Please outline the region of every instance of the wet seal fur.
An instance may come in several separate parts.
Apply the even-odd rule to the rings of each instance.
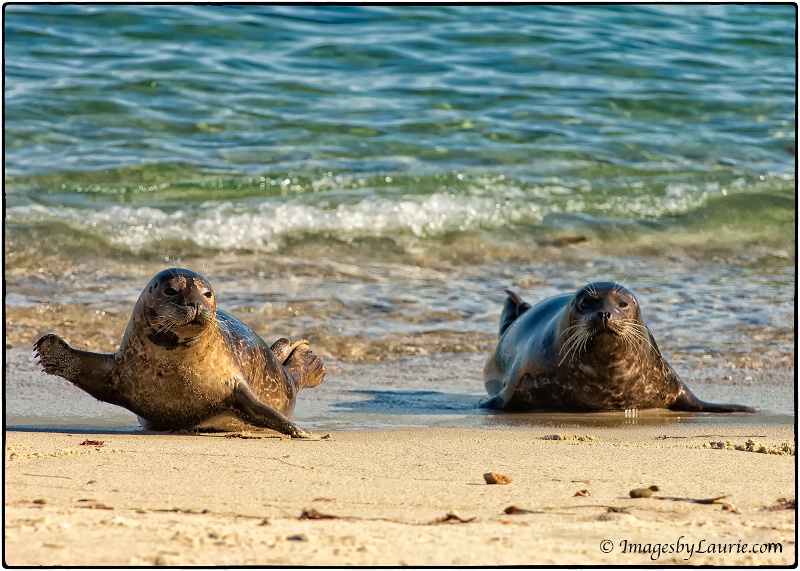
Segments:
[[[171,268],[163,271],[152,278],[139,297],[118,351],[112,355],[75,350],[55,334],[44,335],[33,346],[46,373],[62,377],[99,400],[123,407],[138,415],[141,423],[151,430],[177,430],[194,428],[237,429],[249,425],[272,429],[296,438],[311,436],[289,420],[298,390],[318,385],[326,374],[322,361],[310,351],[308,341],[278,340],[271,348],[253,331],[235,317],[216,308],[216,297],[209,282],[197,273],[185,269]]]
[[[480,407],[499,410],[582,412],[656,408],[664,408],[678,411],[727,413],[738,412],[757,412],[752,408],[741,405],[708,403],[700,400],[690,391],[661,355],[655,340],[643,320],[639,303],[631,292],[619,284],[600,282],[586,285],[574,294],[556,295],[532,307],[509,289],[500,321],[499,344],[487,361],[484,370],[485,387],[491,398],[481,403]]]

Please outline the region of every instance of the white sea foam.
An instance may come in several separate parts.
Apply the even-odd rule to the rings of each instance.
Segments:
[[[279,247],[282,239],[293,236],[311,235],[332,236],[343,239],[371,236],[380,237],[406,233],[421,238],[439,236],[451,232],[465,232],[483,227],[494,228],[523,219],[541,219],[540,208],[533,204],[522,210],[515,204],[502,204],[492,197],[462,196],[443,192],[423,197],[406,197],[400,200],[384,198],[369,198],[353,204],[340,204],[333,208],[324,208],[306,203],[265,201],[255,210],[245,210],[232,203],[206,204],[204,210],[191,225],[193,238],[199,245],[224,249],[239,248],[262,250],[273,250]]]
[[[429,194],[379,195],[359,196],[354,194],[318,193],[229,201],[212,200],[169,211],[154,206],[116,205],[87,208],[70,206],[50,207],[38,204],[13,206],[7,209],[7,221],[22,224],[60,223],[136,253],[149,249],[160,242],[188,242],[200,247],[223,250],[277,251],[290,239],[312,237],[348,240],[370,237],[408,237],[431,239],[453,233],[501,229],[510,225],[540,223],[552,212],[559,212],[636,219],[679,215],[704,207],[711,197],[743,191],[737,180],[726,188],[713,182],[704,185],[670,184],[660,193],[648,192],[646,188],[630,188],[622,197],[596,192],[587,187],[564,197],[561,182],[522,189],[513,184],[477,179],[468,187],[452,193],[444,184],[440,191]]]
[[[278,249],[286,238],[310,235],[348,239],[371,236],[376,237],[404,234],[424,238],[440,236],[449,232],[465,232],[484,227],[489,229],[520,221],[541,221],[546,211],[534,203],[523,205],[486,196],[466,196],[443,192],[425,196],[410,196],[397,200],[373,197],[351,204],[340,204],[330,209],[299,201],[267,200],[258,204],[208,201],[198,206],[169,213],[157,208],[114,205],[102,210],[87,210],[70,207],[49,208],[41,205],[14,206],[7,211],[8,218],[19,223],[61,222],[79,231],[92,233],[115,245],[125,245],[136,253],[162,240],[186,240],[202,247],[227,250],[233,249],[272,251]]]

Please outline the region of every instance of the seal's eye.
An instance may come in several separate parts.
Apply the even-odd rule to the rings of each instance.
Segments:
[[[173,296],[178,294],[178,291],[173,288],[169,287],[168,287],[164,289],[164,294],[168,296]]]
[[[626,308],[628,307],[628,303],[624,301],[623,301],[619,303],[619,307],[622,308]]]
[[[210,299],[213,297],[213,293],[210,291],[208,291],[203,294],[206,298]]]

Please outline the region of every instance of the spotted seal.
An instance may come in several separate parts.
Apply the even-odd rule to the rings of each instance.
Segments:
[[[484,408],[510,410],[579,412],[658,408],[695,412],[757,412],[744,405],[706,403],[700,400],[690,391],[661,355],[655,340],[643,320],[640,306],[633,294],[623,286],[608,282],[586,284],[574,294],[562,294],[544,300],[533,307],[509,289],[500,321],[499,340],[497,348],[487,361],[484,370],[485,388],[491,397],[480,404]]]
[[[318,385],[326,374],[322,361],[310,351],[308,341],[280,339],[271,348],[253,331],[232,315],[216,308],[216,297],[211,285],[205,278],[190,270],[170,267],[150,279],[137,302],[118,351],[110,355],[75,350],[55,334],[45,335],[35,343],[34,349],[46,373],[63,377],[99,400],[123,407],[135,413],[146,428],[156,430],[174,430],[194,428],[240,428],[249,425],[271,429],[295,437],[308,437],[307,433],[289,420],[298,390]]]

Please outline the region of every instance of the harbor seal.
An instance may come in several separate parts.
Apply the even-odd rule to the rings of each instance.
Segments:
[[[175,430],[195,428],[230,429],[249,425],[271,429],[295,437],[311,436],[289,420],[298,390],[319,385],[326,373],[323,362],[310,351],[308,341],[278,340],[271,348],[253,331],[232,315],[216,308],[216,298],[210,283],[196,272],[170,267],[151,279],[138,299],[118,351],[112,355],[75,350],[55,334],[44,335],[33,347],[46,373],[62,377],[99,400],[126,408],[137,415],[146,428],[154,430]]]
[[[573,294],[556,295],[532,307],[509,289],[500,321],[499,344],[487,361],[484,370],[485,388],[491,397],[479,405],[484,408],[500,410],[581,412],[660,408],[691,412],[757,412],[750,407],[732,404],[714,404],[701,401],[690,391],[661,355],[655,340],[643,320],[639,303],[629,290],[615,283],[599,282],[586,285]]]

